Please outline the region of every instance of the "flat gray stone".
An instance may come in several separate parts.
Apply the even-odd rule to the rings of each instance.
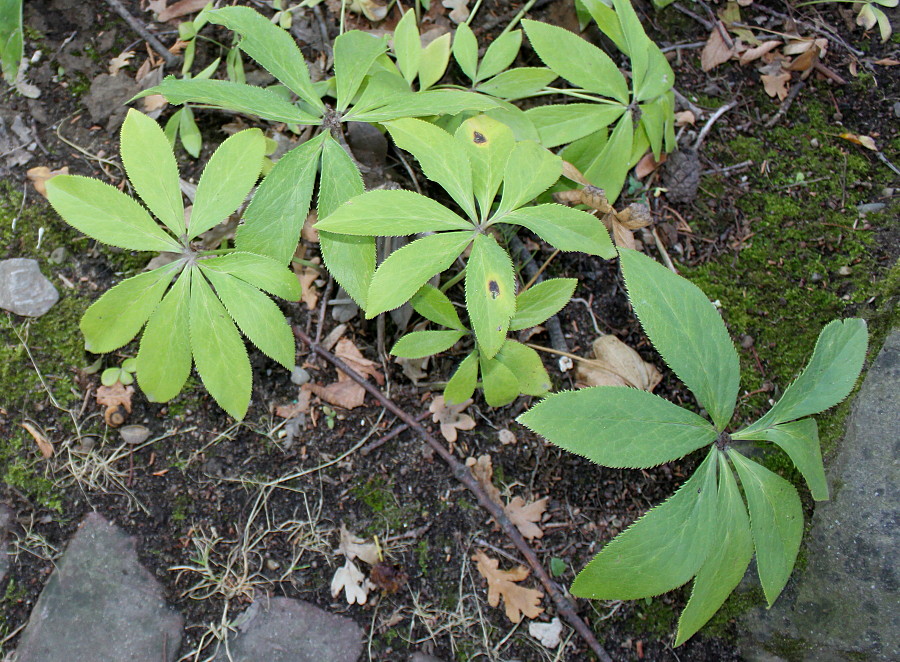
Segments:
[[[249,607],[242,622],[238,627],[238,633],[229,640],[228,647],[232,662],[356,662],[362,652],[363,632],[351,619],[326,612],[307,602],[286,598],[262,598]],[[221,648],[214,662],[225,662],[229,658]]]
[[[104,662],[151,661],[174,662],[182,636],[182,618],[166,604],[160,585],[138,561],[134,539],[96,513],[88,515],[73,538],[35,605],[19,644],[17,662]]]
[[[18,315],[34,317],[38,317],[46,313],[59,299],[59,294],[55,287],[41,272],[37,260],[23,258],[0,259],[0,307]]]
[[[839,451],[828,471],[833,500],[816,506],[807,547],[808,563],[793,590],[778,601],[770,611],[754,610],[746,616],[753,639],[745,648],[748,660],[763,660],[764,648],[791,661],[900,660],[900,578],[896,564],[900,538],[900,433],[900,330],[893,330],[867,374],[854,403]]]

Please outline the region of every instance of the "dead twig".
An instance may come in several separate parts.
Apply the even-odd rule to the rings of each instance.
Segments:
[[[370,453],[405,431],[409,429],[409,427],[406,423],[402,423],[383,436],[372,441],[361,449],[360,454],[364,456]],[[426,419],[431,415],[430,412],[425,412],[416,418],[417,421],[422,421]]]
[[[129,12],[119,0],[106,0],[106,3],[139,35],[164,59],[167,66],[174,67],[180,62],[180,58],[169,51],[148,29]]]
[[[698,135],[693,148],[694,150],[699,151],[701,144],[708,134],[715,122],[725,113],[729,110],[737,106],[739,102],[735,100],[728,103],[719,108],[708,120]]]
[[[784,117],[801,91],[805,86],[805,81],[801,81],[793,86],[785,100],[780,106],[776,113],[764,126],[764,128],[769,129],[775,126],[782,117]]]
[[[560,588],[551,578],[540,562],[535,552],[506,514],[502,507],[488,497],[468,468],[462,463],[440,442],[413,417],[399,407],[378,389],[332,353],[316,345],[308,335],[296,326],[292,328],[296,337],[313,351],[361,386],[384,407],[404,422],[422,438],[449,466],[454,477],[472,492],[480,504],[494,519],[524,557],[554,602],[559,613],[574,628],[602,662],[612,662],[612,658],[599,643],[587,624],[578,616],[572,604]]]

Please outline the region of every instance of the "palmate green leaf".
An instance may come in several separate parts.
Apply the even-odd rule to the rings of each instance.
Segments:
[[[402,236],[425,232],[452,230],[473,230],[473,225],[431,198],[406,190],[387,190],[381,189],[366,192],[347,201],[331,214],[316,223],[316,229],[345,234],[368,236]]]
[[[477,384],[477,379],[479,364],[479,359],[477,350],[472,352],[462,361],[444,389],[443,395],[446,403],[451,404],[460,404],[470,398],[473,394]]]
[[[496,240],[490,235],[477,234],[467,263],[465,282],[466,305],[470,318],[470,322],[477,339],[483,362],[494,357],[504,343],[511,318],[515,311],[515,278],[512,263],[507,252],[497,244]]]
[[[241,331],[257,348],[289,370],[293,369],[295,361],[295,344],[292,331],[280,309],[270,298],[245,281],[213,269],[207,269],[200,261],[200,270],[214,287],[217,295]]]
[[[478,68],[477,81],[485,80],[494,76],[505,70],[513,64],[520,49],[522,40],[522,30],[513,30],[500,35],[492,42],[487,49]]]
[[[551,82],[557,78],[556,74],[547,68],[539,67],[521,67],[505,71],[479,84],[475,89],[479,92],[508,100],[513,100],[523,98],[539,92]]]
[[[656,466],[682,457],[715,441],[717,433],[707,420],[646,391],[624,387],[602,386],[552,394],[519,417],[518,421],[558,446],[603,466],[621,468],[644,468]]]
[[[210,158],[198,182],[187,233],[189,239],[196,237],[223,221],[240,206],[258,179],[262,166],[265,149],[265,137],[259,129],[247,129],[231,136],[220,145]]]
[[[563,28],[525,19],[522,23],[532,45],[544,64],[571,83],[584,89],[616,100],[623,104],[629,104],[629,94],[627,82],[614,63],[603,51],[576,35]]]
[[[524,112],[535,125],[538,130],[541,144],[548,148],[570,143],[606,127],[614,122],[625,113],[625,106],[618,104],[602,104],[573,103],[564,105],[552,105],[538,106]]]
[[[179,105],[189,102],[206,104],[221,108],[259,117],[270,121],[304,125],[319,125],[322,118],[303,111],[271,90],[228,81],[191,79],[178,79],[168,75],[160,84],[136,95],[135,99],[155,94],[163,95],[171,104]]]
[[[499,206],[493,218],[498,219],[507,212],[511,211],[532,200],[545,191],[558,180],[562,172],[562,160],[558,157],[536,143],[528,141],[517,143],[507,161],[503,176],[503,189]]]
[[[162,129],[156,121],[134,109],[129,109],[121,130],[120,150],[123,163],[131,183],[147,207],[178,237],[185,233],[184,210],[177,166],[171,146]]]
[[[435,39],[422,50],[419,65],[419,90],[426,90],[441,79],[448,67],[451,48],[451,35],[447,33]]]
[[[296,275],[282,264],[270,258],[260,255],[247,252],[233,252],[225,255],[202,259],[200,263],[205,271],[214,271],[239,278],[259,289],[289,301],[298,301],[302,293],[300,284]]]
[[[189,329],[189,310],[191,270],[185,269],[151,315],[142,336],[136,362],[136,372],[139,386],[150,402],[165,402],[176,396],[182,389],[191,371],[192,357]]]
[[[516,144],[512,131],[508,126],[486,115],[481,114],[464,121],[455,133],[455,137],[466,149],[471,163],[474,191],[482,219],[486,219],[490,213],[492,203],[499,189],[509,157]]]
[[[375,269],[376,259],[375,239],[371,236],[352,236],[319,231],[320,249],[327,268],[334,278],[360,307],[365,308],[368,289]],[[329,134],[323,144],[317,208],[320,219],[327,217],[349,199],[362,193],[364,189],[362,178],[356,165],[344,149]]]
[[[460,23],[455,32],[452,45],[452,53],[454,58],[462,71],[474,84],[477,80],[478,52],[478,48],[477,39],[468,24],[464,23]]]
[[[129,342],[135,337],[156,308],[173,277],[184,264],[181,260],[124,280],[106,292],[86,310],[80,322],[80,327],[85,337],[85,350],[101,355],[116,350]]]
[[[579,573],[571,587],[571,594],[580,597],[608,600],[629,600],[658,595],[683,585],[699,571],[710,552],[716,529],[717,504],[715,448],[713,449],[689,480],[669,499],[652,509],[604,547],[596,557]]]
[[[601,153],[583,173],[586,179],[592,184],[604,190],[608,201],[612,204],[617,198],[622,188],[628,172],[633,165],[631,155],[634,145],[634,129],[632,116],[630,112],[623,115],[610,135]]]
[[[465,331],[455,330],[427,330],[425,331],[416,331],[406,334],[397,341],[390,351],[392,355],[405,358],[416,359],[434,355],[449,349],[465,335]]]
[[[520,388],[518,378],[506,365],[496,358],[490,359],[486,358],[483,353],[479,353],[479,361],[482,378],[482,387],[485,400],[490,407],[501,407],[513,402],[520,393]]]
[[[731,470],[723,453],[717,453],[719,474],[716,534],[708,557],[695,577],[689,602],[680,616],[675,646],[679,646],[693,635],[714,615],[743,577],[752,557],[753,545],[747,511]]]
[[[539,283],[518,295],[516,301],[516,311],[510,323],[510,332],[529,328],[539,325],[561,310],[570,301],[578,282],[575,278],[552,278]]]
[[[787,582],[795,563],[803,532],[803,518],[802,505],[797,491],[789,482],[753,461],[749,460],[732,448],[728,453],[739,475],[750,513],[751,529],[756,555],[758,573],[768,605],[772,606]]]
[[[252,384],[252,372],[246,349],[234,322],[197,267],[192,267],[191,292],[189,307],[191,346],[196,368],[205,387],[222,409],[236,419],[242,419],[246,414],[250,400]]]
[[[181,252],[181,245],[163,230],[137,202],[117,189],[99,180],[80,176],[61,175],[46,181],[46,188],[49,201],[53,208],[67,223],[83,233],[106,244],[132,250]]]
[[[615,256],[615,251],[607,231],[597,218],[585,212],[561,205],[550,203],[517,209],[497,219],[499,222],[515,224],[525,227],[553,246],[563,251],[578,251],[610,259]]]
[[[810,417],[782,424],[752,432],[741,431],[732,435],[733,439],[759,440],[772,442],[784,450],[804,477],[815,500],[820,501],[829,499],[829,490],[822,459],[816,421]]]
[[[747,431],[758,430],[825,410],[842,401],[851,391],[861,370],[865,357],[868,339],[866,322],[862,319],[853,318],[842,321],[836,320],[828,324],[819,335],[813,354],[804,370],[786,390],[777,403],[760,419],[748,427]]]
[[[437,288],[426,282],[409,301],[416,312],[430,321],[455,330],[466,330],[459,317],[453,304],[447,296]]]
[[[508,368],[515,376],[517,380],[519,393],[535,396],[542,396],[547,394],[551,388],[551,380],[539,356],[535,350],[511,339],[507,339],[494,358]]]
[[[466,149],[462,142],[437,126],[418,119],[408,118],[384,123],[396,145],[412,154],[418,161],[426,177],[442,186],[473,221],[477,218],[474,203],[472,169]]]
[[[409,300],[426,282],[436,274],[448,269],[472,240],[474,234],[470,231],[441,233],[420,238],[390,254],[376,270],[372,278],[367,297],[366,318],[370,319],[381,313],[398,307]]]
[[[421,42],[417,22],[416,12],[407,9],[395,28],[393,36],[393,49],[399,69],[407,83],[411,85],[417,76],[421,54]]]
[[[235,237],[235,246],[240,250],[267,256],[282,264],[286,264],[291,260],[299,241],[301,231],[309,210],[323,143],[328,133],[324,132],[288,152],[275,165],[262,181],[245,211]]]
[[[241,35],[240,48],[277,79],[304,101],[320,111],[324,111],[324,105],[314,90],[305,60],[295,41],[288,32],[274,24],[256,11],[246,7],[225,7],[205,13],[210,22],[223,26]]]
[[[644,330],[663,358],[709,413],[718,430],[724,430],[732,416],[738,391],[740,374],[738,357],[721,317],[704,293],[694,284],[640,253],[620,248],[619,253],[629,298]]]
[[[370,33],[357,30],[352,30],[340,35],[334,40],[334,69],[337,88],[337,102],[336,109],[339,113],[346,110],[356,95],[363,81],[376,59],[387,50],[387,40],[383,37],[378,37]]]

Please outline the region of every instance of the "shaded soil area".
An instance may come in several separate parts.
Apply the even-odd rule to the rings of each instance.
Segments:
[[[298,388],[284,369],[251,348],[255,387],[249,414],[240,424],[226,417],[193,377],[185,391],[167,405],[150,404],[137,392],[127,422],[148,427],[150,440],[130,447],[103,420],[103,408],[95,403],[98,357],[85,353],[76,322],[89,303],[122,278],[142,270],[152,256],[109,250],[67,228],[25,179],[25,169],[44,165],[123,184],[115,130],[121,101],[137,92],[127,85],[147,55],[144,44],[103,1],[26,3],[26,55],[42,51],[27,73],[42,95],[29,100],[3,87],[0,114],[7,127],[19,115],[34,137],[30,160],[10,166],[0,155],[0,257],[35,257],[63,295],[56,307],[38,321],[0,315],[0,500],[15,512],[10,573],[0,586],[0,652],[10,651],[57,558],[85,513],[97,511],[138,537],[141,560],[164,585],[168,599],[185,617],[184,659],[204,659],[215,647],[217,627],[232,621],[256,595],[299,597],[353,618],[368,632],[371,660],[402,660],[413,649],[427,650],[446,660],[591,660],[584,643],[572,635],[560,652],[548,650],[486,603],[485,584],[470,558],[481,548],[510,568],[523,562],[472,497],[414,435],[404,431],[368,453],[366,447],[399,424],[373,402],[349,411],[314,403],[305,425],[292,429],[275,409],[297,401]],[[899,59],[896,38],[883,44],[833,8],[802,14],[811,25],[831,25],[861,56],[832,41],[823,63],[847,81],[843,86],[813,74],[783,116],[767,127],[780,105],[766,95],[755,67],[729,62],[703,73],[694,43],[707,40],[709,30],[672,8],[656,13],[647,2],[637,4],[652,39],[672,49],[678,89],[703,116],[683,131],[683,147],[719,106],[740,102],[717,121],[699,151],[702,180],[693,201],[676,203],[667,198],[664,169],[626,188],[623,201],[647,200],[655,223],[636,237],[651,256],[670,259],[718,302],[741,355],[743,378],[738,418],[749,421],[783,390],[801,368],[821,327],[832,318],[859,315],[870,321],[874,345],[896,318],[898,233],[896,215],[897,177],[883,159],[900,162],[898,127],[900,84],[888,61]],[[698,461],[694,456],[650,470],[608,470],[552,446],[513,422],[530,400],[493,410],[478,396],[469,411],[479,424],[454,444],[459,459],[491,454],[495,483],[506,497],[549,498],[543,537],[533,542],[541,560],[565,586],[607,541],[684,482]],[[759,593],[753,577],[704,630],[680,649],[672,649],[677,615],[689,596],[687,589],[632,603],[577,602],[581,613],[615,660],[737,660],[735,615]],[[649,345],[625,298],[618,264],[534,244],[534,260],[551,274],[579,278],[576,298],[559,315],[569,352],[585,356],[599,333],[613,333],[664,372],[657,394],[694,409],[693,398]],[[358,536],[377,536],[388,560],[409,577],[399,592],[352,606],[330,594],[341,524]],[[368,359],[380,361],[391,399],[413,415],[423,414],[463,354],[438,357],[418,386],[379,354],[377,324],[356,317],[345,332]],[[194,178],[236,117],[211,111],[196,111],[204,145],[200,160],[176,150],[183,179]],[[495,38],[523,4],[487,0],[471,24],[482,42]],[[339,2],[296,13],[294,34],[337,33]],[[578,30],[571,1],[537,2],[528,16]],[[220,55],[229,33],[209,29],[210,40],[198,41],[195,72]],[[160,25],[136,2],[124,3],[168,45],[175,41],[178,19]],[[301,304],[281,305],[290,322],[317,331],[320,310]],[[316,383],[332,383],[336,372],[298,348],[298,359]],[[122,86],[107,83],[109,60],[128,50],[136,51]],[[42,460],[23,422],[37,427],[55,446],[54,458]],[[842,408],[821,421],[826,451],[841,432]],[[557,388],[572,388],[572,372],[561,372],[556,356],[544,360]],[[386,164],[388,177],[410,188],[403,164],[391,153]],[[873,137],[884,156],[839,137],[845,132]],[[138,350],[136,342],[101,360],[102,368],[117,365]],[[785,459],[773,455],[767,465],[796,479]],[[325,51],[311,36],[303,51],[313,61]],[[347,28],[373,29],[369,20],[348,15]],[[432,1],[434,23],[447,25],[446,9]],[[773,21],[772,15],[748,7],[747,20]],[[538,65],[534,52],[524,46],[519,65]],[[388,347],[399,332],[389,319],[385,331]],[[266,81],[247,61],[247,80]],[[326,313],[322,338],[338,324]],[[502,430],[513,431],[516,443],[501,443]],[[763,5],[776,12],[790,11],[778,2]],[[797,32],[820,37],[803,22]],[[545,332],[529,341],[549,346]]]

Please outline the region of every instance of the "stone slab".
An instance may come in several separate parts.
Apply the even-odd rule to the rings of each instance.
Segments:
[[[214,662],[288,662],[357,662],[362,651],[363,631],[351,619],[326,612],[307,602],[286,598],[262,598],[249,607],[238,627],[238,633],[229,639],[228,646],[230,657],[221,648]]]
[[[0,307],[18,315],[38,317],[46,313],[59,299],[59,294],[55,287],[41,272],[37,260],[23,258],[0,259]]]
[[[88,515],[71,541],[35,605],[19,644],[17,662],[114,662],[148,661],[174,662],[182,636],[182,618],[166,604],[161,587],[154,577],[138,561],[134,539],[96,513]]]
[[[769,611],[755,610],[746,616],[752,639],[743,648],[749,660],[764,660],[765,648],[788,660],[824,662],[900,659],[900,579],[896,562],[900,542],[900,329],[892,331],[873,363],[854,402],[840,450],[828,469],[832,500],[816,505],[807,547],[808,564],[796,582],[796,586]]]

